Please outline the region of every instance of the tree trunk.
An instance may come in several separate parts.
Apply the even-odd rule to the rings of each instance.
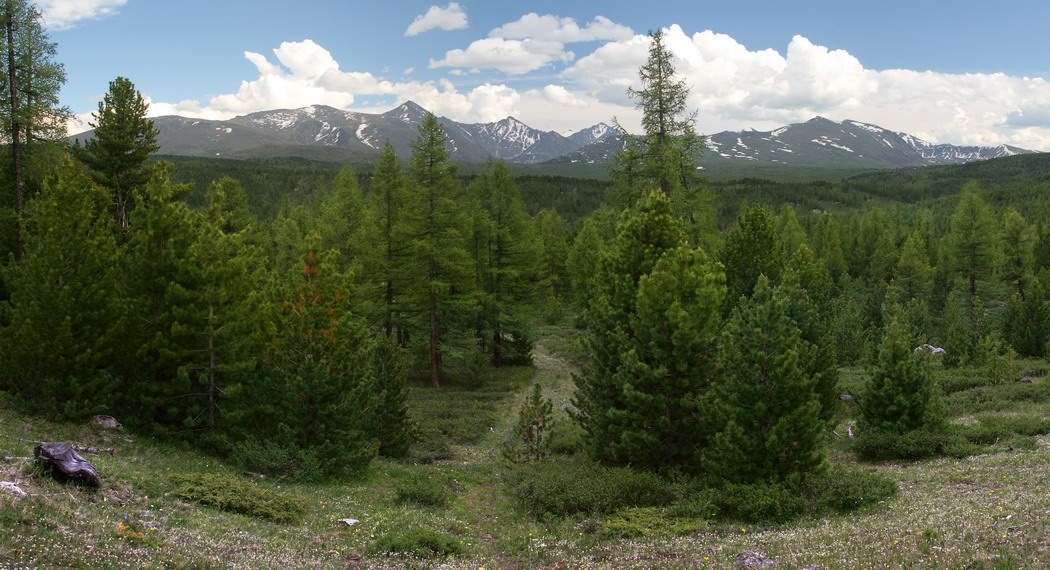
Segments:
[[[16,242],[15,259],[20,260],[24,253],[25,244],[24,242],[22,213],[24,208],[24,193],[23,184],[22,161],[21,126],[19,116],[18,84],[16,74],[17,68],[14,47],[14,12],[12,4],[9,0],[5,5],[5,28],[7,43],[7,67],[9,95],[11,118],[11,142],[13,177],[15,200],[16,226]]]
[[[432,387],[436,388],[440,388],[439,375],[438,346],[439,341],[437,323],[437,304],[436,295],[432,288],[430,295],[430,349],[431,371],[431,379]]]

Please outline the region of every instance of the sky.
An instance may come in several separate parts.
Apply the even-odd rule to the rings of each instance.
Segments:
[[[1050,151],[1050,9],[1046,0],[1016,0],[998,5],[970,0],[833,0],[545,1],[295,0],[36,0],[67,76],[61,100],[86,123],[116,76],[128,77],[150,103],[150,113],[222,120],[256,111],[322,105],[377,114],[411,99],[440,116],[467,123],[496,121],[511,115],[533,127],[567,133],[615,119],[629,131],[640,132],[640,115],[626,88],[639,88],[638,69],[646,61],[649,30],[662,30],[680,76],[690,88],[689,107],[696,112],[696,130],[703,134],[746,129],[765,131],[818,117],[871,123],[932,142],[971,145],[1009,144],[1033,150]]]

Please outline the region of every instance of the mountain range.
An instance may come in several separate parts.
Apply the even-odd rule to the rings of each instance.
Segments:
[[[220,121],[167,116],[153,118],[162,154],[201,156],[309,155],[321,158],[327,149],[332,156],[376,155],[388,141],[401,157],[408,157],[427,110],[410,101],[382,114],[371,114],[346,111],[319,104],[298,109],[261,111]],[[726,131],[705,137],[705,147],[697,166],[701,168],[728,163],[758,163],[848,168],[888,168],[940,164],[954,164],[1031,152],[1014,146],[980,147],[930,143],[905,133],[898,133],[870,124],[848,120],[840,122],[818,117],[802,123],[789,125],[770,131]],[[510,116],[497,122],[478,124],[461,123],[445,118],[438,119],[448,137],[451,158],[465,162],[482,162],[491,157],[521,164],[558,163],[599,163],[608,161],[623,144],[621,131],[602,123],[568,135],[535,129]],[[92,130],[70,137],[71,140],[91,138]]]

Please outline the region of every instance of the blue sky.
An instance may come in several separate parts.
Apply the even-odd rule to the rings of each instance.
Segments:
[[[877,2],[848,0],[628,2],[472,1],[447,2],[327,0],[272,1],[268,0],[38,0],[69,77],[62,94],[64,104],[87,120],[114,77],[127,76],[151,102],[151,113],[221,119],[260,110],[326,104],[346,109],[380,113],[410,99],[437,113],[463,122],[488,122],[512,115],[537,128],[571,132],[615,117],[630,130],[637,130],[638,114],[624,90],[637,82],[637,69],[646,57],[648,29],[664,29],[683,78],[691,85],[690,105],[697,110],[697,128],[702,134],[747,128],[767,130],[820,115],[835,120],[854,119],[913,134],[932,142],[993,145],[1006,143],[1050,152],[1050,36],[1045,30],[1050,4],[1042,0],[1018,0],[996,6],[974,1],[881,0]]]

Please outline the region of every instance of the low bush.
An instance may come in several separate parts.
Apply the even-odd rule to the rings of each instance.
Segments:
[[[462,544],[453,537],[424,528],[412,526],[412,527],[393,529],[379,536],[369,549],[369,553],[376,554],[388,553],[399,554],[406,554],[421,558],[427,558],[453,556],[461,554],[463,550]]]
[[[261,440],[254,437],[249,437],[244,440],[233,444],[231,451],[231,460],[240,465],[247,470],[272,476],[287,477],[294,477],[299,480],[318,480],[321,476],[320,465],[315,455],[294,445],[283,445],[273,441]]]
[[[440,508],[447,507],[452,501],[454,497],[450,482],[444,478],[431,474],[427,474],[398,482],[394,489],[394,501],[399,504],[412,504],[423,507]]]
[[[809,477],[803,484],[802,493],[809,503],[808,509],[816,513],[829,511],[844,514],[882,501],[896,494],[898,489],[894,480],[870,470],[849,466],[834,466],[823,474]]]
[[[806,510],[808,502],[805,498],[781,485],[773,483],[759,483],[757,484],[728,484],[718,489],[713,496],[713,502],[718,511],[720,518],[751,523],[783,523],[799,518]]]
[[[689,535],[696,532],[708,524],[705,519],[675,516],[671,509],[652,507],[640,507],[620,510],[601,525],[600,536],[608,538],[665,538]]]
[[[948,450],[960,443],[963,439],[957,434],[950,433],[945,429],[920,429],[902,433],[898,433],[874,429],[867,429],[858,434],[853,446],[855,452],[859,458],[869,461],[877,461],[898,460],[913,461],[928,458],[949,455]]]
[[[216,507],[223,511],[238,513],[284,523],[300,522],[305,509],[304,504],[295,498],[266,489],[261,488],[255,484],[227,474],[209,474],[198,473],[171,475],[170,480],[176,485],[171,495],[202,504]]]
[[[576,458],[560,457],[545,461],[528,463],[520,467],[511,486],[511,491],[521,508],[537,516],[545,515],[562,517],[577,514],[606,514],[630,507],[653,507],[666,506],[674,500],[674,494],[671,484],[655,474],[622,467],[605,467],[593,462]]]

